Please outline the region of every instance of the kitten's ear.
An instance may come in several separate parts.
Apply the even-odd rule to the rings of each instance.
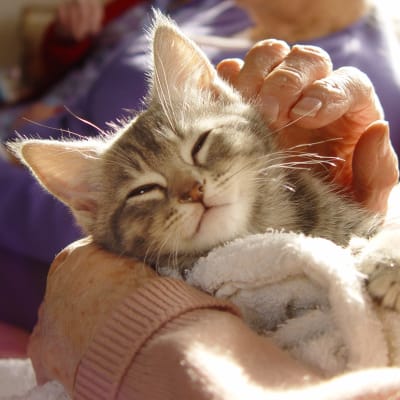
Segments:
[[[63,142],[47,140],[28,140],[11,144],[10,148],[21,161],[28,166],[39,182],[51,193],[64,203],[71,208],[79,225],[87,231],[96,215],[98,194],[93,179],[93,173],[95,164],[98,158],[98,154],[94,145],[87,142]]]
[[[168,100],[176,94],[178,97],[182,95],[182,91],[186,88],[190,88],[210,90],[218,96],[221,89],[217,81],[223,82],[218,77],[217,72],[201,49],[192,41],[185,36],[178,28],[175,23],[158,12],[155,12],[155,16],[153,28],[153,59],[152,96],[161,101]]]

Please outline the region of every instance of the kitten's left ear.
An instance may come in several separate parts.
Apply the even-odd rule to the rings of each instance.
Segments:
[[[186,88],[194,88],[198,90],[210,90],[217,96],[226,90],[222,81],[218,76],[215,69],[201,49],[191,40],[184,35],[178,28],[175,23],[158,12],[155,12],[155,17],[153,31],[153,59],[154,67],[152,81],[152,95],[161,101],[168,100],[176,94],[178,97],[182,95],[182,91]]]

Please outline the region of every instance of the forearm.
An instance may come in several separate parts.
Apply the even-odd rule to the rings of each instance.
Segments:
[[[212,310],[199,310],[187,314],[164,328],[143,350],[137,357],[129,370],[121,387],[121,397],[161,399],[167,398],[203,400],[241,399],[268,398],[268,394],[303,387],[308,384],[318,381],[318,377],[311,371],[291,358],[270,341],[258,335],[249,329],[240,318],[230,313]],[[124,390],[131,390],[133,386],[135,391],[131,393]]]
[[[159,278],[154,280],[142,290],[138,290],[122,307],[117,308],[110,319],[98,330],[79,366],[75,388],[75,398],[98,398],[102,392],[108,398],[140,398],[163,399],[167,396],[177,399],[219,399],[232,398],[243,393],[251,395],[261,391],[264,386],[275,390],[283,384],[301,386],[317,379],[310,370],[292,360],[288,355],[274,346],[271,342],[251,331],[235,313],[233,306],[202,293],[180,282]]]
[[[376,400],[387,398],[398,390],[399,369],[382,369],[343,375],[331,380],[325,380],[278,348],[272,341],[255,333],[247,327],[229,303],[220,301],[189,287],[181,282],[160,278],[156,278],[133,295],[128,303],[117,309],[112,318],[98,330],[80,363],[76,377],[74,399],[99,399],[148,398],[154,400],[169,398],[177,399],[212,400],[255,398],[287,399],[314,398],[329,400],[353,400],[361,398]]]
[[[134,398],[158,400],[169,398],[187,400],[283,399],[316,398],[323,400],[381,400],[399,396],[399,369],[380,369],[350,373],[330,380],[324,380],[302,365],[293,360],[270,340],[257,335],[246,326],[240,318],[228,312],[208,309],[199,309],[185,314],[168,323],[144,346],[127,369],[119,387],[116,399]],[[98,398],[95,393],[84,399]]]

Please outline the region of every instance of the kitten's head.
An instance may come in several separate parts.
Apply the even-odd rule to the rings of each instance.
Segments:
[[[27,140],[15,145],[20,156],[47,189],[71,208],[78,222],[97,242],[114,251],[139,257],[151,263],[187,266],[196,258],[216,246],[234,238],[257,230],[259,198],[265,195],[260,186],[259,173],[264,155],[271,151],[271,140],[253,107],[243,101],[239,94],[217,76],[216,71],[200,49],[183,35],[172,22],[160,15],[156,15],[152,36],[153,50],[153,63],[146,109],[120,130],[106,138],[76,142],[60,141]]]

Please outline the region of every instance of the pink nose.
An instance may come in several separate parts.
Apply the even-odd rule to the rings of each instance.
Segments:
[[[182,203],[200,202],[203,200],[204,188],[203,184],[195,180],[194,184],[190,190],[185,192],[181,193],[179,197],[179,202]]]

